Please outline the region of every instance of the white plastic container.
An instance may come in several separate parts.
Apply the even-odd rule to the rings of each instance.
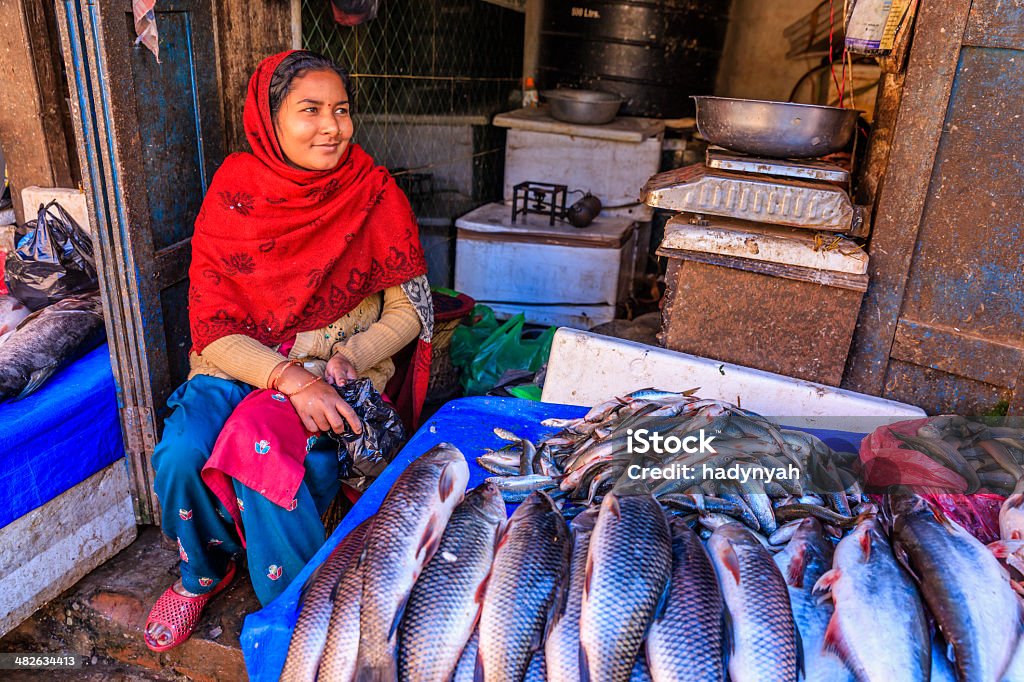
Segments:
[[[636,224],[628,218],[599,217],[587,227],[580,229],[558,221],[551,227],[546,217],[535,214],[519,216],[516,224],[511,222],[511,207],[500,203],[482,206],[457,220],[455,288],[492,307],[501,317],[523,312],[530,323],[587,328],[614,319],[616,304],[626,295],[633,276]]]
[[[514,185],[528,181],[564,184],[571,190],[589,191],[600,199],[605,208],[601,215],[627,217],[639,221],[650,220],[654,209],[639,202],[640,190],[650,177],[659,171],[664,123],[656,119],[620,117],[605,125],[582,125],[557,121],[548,115],[545,108],[530,108],[500,114],[494,118],[493,125],[508,128],[505,159],[504,198],[506,202],[512,202]],[[579,198],[578,194],[569,196],[569,204]]]
[[[728,401],[791,426],[822,428],[867,433],[884,424],[923,417],[926,413],[918,407],[798,379],[624,340],[571,329],[559,329],[554,336],[542,397],[543,402],[591,406],[632,391],[650,387],[674,391],[698,388],[698,396]]]

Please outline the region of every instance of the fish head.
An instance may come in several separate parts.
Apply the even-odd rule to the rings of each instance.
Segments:
[[[577,515],[571,522],[571,527],[574,533],[587,533],[592,532],[596,524],[599,513],[599,507],[593,506],[588,508],[583,512]]]
[[[557,512],[557,508],[552,498],[544,491],[535,491],[530,493],[522,503],[515,510],[509,520],[510,524],[529,516],[552,512]]]
[[[503,523],[507,518],[505,504],[498,486],[490,482],[485,482],[467,493],[464,503],[470,506],[487,520],[497,524]]]
[[[465,458],[462,452],[455,446],[447,442],[443,442],[438,444],[420,456],[418,459],[425,462],[429,461],[440,464],[460,461],[465,462]]]

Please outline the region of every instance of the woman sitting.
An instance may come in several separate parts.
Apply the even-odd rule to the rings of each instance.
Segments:
[[[288,411],[278,418],[280,428],[308,432],[360,430],[359,418],[331,385],[366,376],[379,392],[388,388],[411,420],[417,420],[427,382],[432,311],[424,259],[411,206],[390,175],[354,143],[347,73],[330,60],[309,52],[295,50],[264,59],[250,80],[243,119],[251,152],[230,155],[213,178],[196,221],[190,275],[191,374],[167,401],[172,411],[154,455],[155,489],[162,506],[162,529],[179,546],[181,578],[156,601],[146,626],[147,646],[161,652],[187,640],[208,600],[229,585],[244,547],[256,597],[265,605],[285,588],[326,539],[320,518],[339,490],[337,455],[333,452],[299,452],[295,495],[285,503],[262,486],[256,489],[233,478],[224,478],[234,498],[229,506],[205,484],[202,472],[230,415],[255,387]],[[392,356],[420,337],[405,383],[399,381]],[[252,459],[268,453],[270,441],[255,441],[248,454]]]

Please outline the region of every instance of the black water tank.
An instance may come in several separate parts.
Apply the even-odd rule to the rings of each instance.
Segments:
[[[712,94],[728,20],[730,0],[546,0],[540,42],[539,85],[544,88],[578,87],[616,92],[628,98],[619,115],[673,118],[693,115],[693,103],[689,95]]]

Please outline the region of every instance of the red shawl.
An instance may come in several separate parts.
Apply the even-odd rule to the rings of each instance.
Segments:
[[[351,144],[339,165],[330,171],[309,171],[289,166],[279,147],[269,111],[269,85],[274,70],[289,51],[263,59],[250,81],[242,120],[253,153],[230,154],[213,178],[195,224],[190,272],[190,321],[193,349],[199,353],[212,342],[227,335],[244,334],[272,347],[293,338],[297,333],[317,329],[338,320],[366,297],[424,274],[426,267],[415,218],[407,199],[386,169],[377,165],[358,145]],[[413,394],[397,398],[418,418],[428,378],[420,375],[425,366],[429,372],[430,343],[418,342],[404,386]]]

